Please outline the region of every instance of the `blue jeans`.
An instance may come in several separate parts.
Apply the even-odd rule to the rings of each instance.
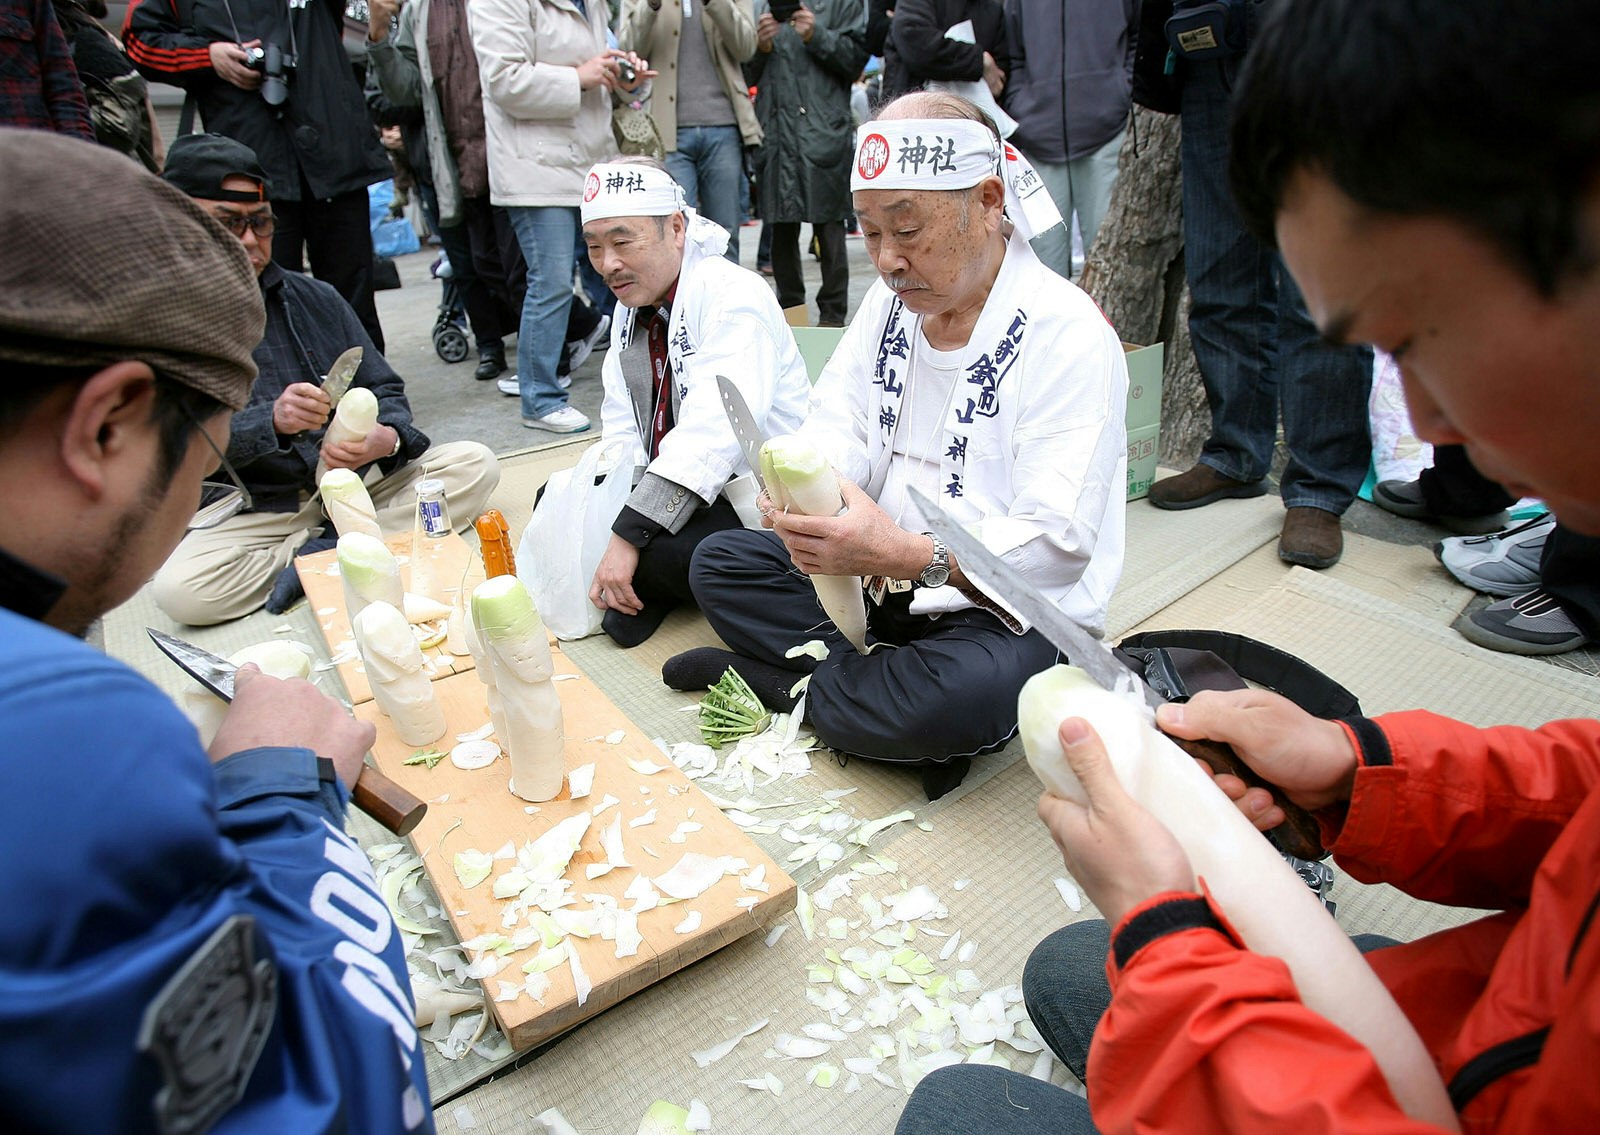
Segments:
[[[1289,459],[1280,487],[1285,507],[1311,506],[1342,515],[1365,478],[1372,457],[1367,405],[1373,356],[1367,347],[1327,347],[1308,317],[1301,295],[1278,254],[1247,233],[1238,217],[1227,182],[1229,102],[1235,65],[1228,61],[1190,64],[1182,92],[1182,148],[1186,270],[1191,294],[1190,330],[1212,417],[1212,430],[1199,459],[1226,478],[1256,482],[1269,473],[1280,411]]]
[[[743,159],[742,137],[737,126],[680,126],[677,130],[677,149],[665,154],[666,169],[683,189],[690,206],[728,231],[731,236],[726,256],[737,264],[739,255],[740,199]]]
[[[517,350],[522,416],[527,419],[547,416],[567,404],[567,394],[557,385],[556,374],[565,340],[570,305],[573,298],[573,255],[580,218],[576,207],[515,206],[506,210],[527,263],[527,289],[522,311]]]
[[[897,1135],[928,1135],[982,1132],[986,1135],[1091,1135],[1095,1133],[1087,1101],[1073,1093],[1022,1074],[982,1065],[958,1065],[938,1070],[921,1081],[908,1102],[896,1129]],[[1088,1055],[1094,1029],[1112,1002],[1104,969],[1110,943],[1108,924],[1098,919],[1075,922],[1041,940],[1026,962],[1022,980],[1024,1004],[1042,1040],[1082,1083],[1086,1080]],[[1371,934],[1354,935],[1352,941],[1363,954],[1395,944],[1393,939]]]

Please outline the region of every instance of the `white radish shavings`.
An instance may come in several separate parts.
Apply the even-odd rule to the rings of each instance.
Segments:
[[[769,1022],[769,1018],[762,1018],[746,1029],[725,1041],[704,1050],[691,1053],[691,1057],[699,1068],[705,1068],[729,1054],[741,1040],[763,1029]]]
[[[575,800],[588,796],[591,792],[595,770],[595,766],[592,762],[570,770],[568,774],[568,781],[570,793],[570,798]]]
[[[629,821],[629,828],[635,828],[652,824],[656,821],[657,810],[652,808],[639,816]]]
[[[1077,888],[1069,879],[1059,877],[1054,880],[1055,887],[1063,900],[1070,910],[1078,913],[1082,908],[1082,901]]]
[[[691,910],[675,928],[675,933],[682,935],[692,934],[700,928],[702,921],[702,913],[697,910]]]
[[[608,809],[619,804],[620,800],[613,795],[607,793],[597,805],[592,810],[592,815],[596,817]]]
[[[493,741],[481,739],[461,741],[450,750],[450,762],[456,767],[466,771],[481,769],[493,764],[501,754],[501,747]]]
[[[459,742],[465,742],[483,740],[491,736],[495,730],[492,721],[472,731],[457,734],[455,739]]]
[[[768,1072],[760,1078],[739,1079],[737,1083],[753,1090],[764,1091],[776,1096],[782,1093],[782,1081],[772,1073]]]

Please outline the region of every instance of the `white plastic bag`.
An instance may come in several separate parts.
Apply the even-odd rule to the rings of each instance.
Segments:
[[[592,605],[587,593],[610,537],[612,525],[631,491],[631,471],[626,461],[606,462],[606,447],[596,443],[587,448],[574,468],[553,473],[520,541],[516,556],[517,572],[547,627],[561,640],[579,639],[599,632],[604,612]]]

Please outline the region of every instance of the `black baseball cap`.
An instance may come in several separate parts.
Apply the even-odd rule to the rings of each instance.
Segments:
[[[253,150],[237,141],[219,134],[205,133],[179,136],[169,147],[162,177],[168,182],[192,198],[251,203],[268,200],[266,176]],[[238,176],[255,181],[258,188],[253,192],[225,189],[222,184],[225,179]]]

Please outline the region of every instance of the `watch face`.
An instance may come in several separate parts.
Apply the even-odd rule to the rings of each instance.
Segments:
[[[931,588],[944,586],[948,581],[950,573],[949,568],[938,565],[931,565],[921,573],[920,580],[923,586]]]

